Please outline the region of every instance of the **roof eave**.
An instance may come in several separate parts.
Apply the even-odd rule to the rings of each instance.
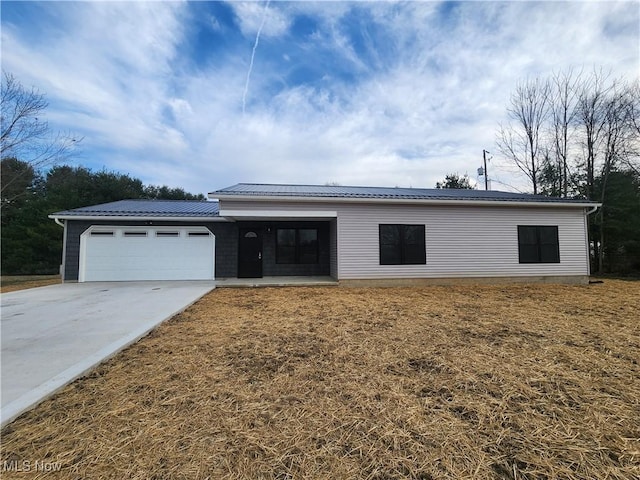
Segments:
[[[271,202],[284,201],[307,202],[336,203],[380,203],[413,204],[454,205],[493,206],[536,206],[553,207],[576,208],[589,208],[602,205],[601,203],[585,201],[583,202],[571,202],[555,201],[551,202],[537,201],[507,200],[487,200],[465,199],[414,199],[394,198],[348,197],[324,197],[302,196],[274,195],[220,195],[213,192],[208,194],[210,199],[216,199],[220,201],[264,201]]]
[[[47,217],[54,220],[74,220],[85,221],[89,220],[93,221],[97,220],[108,221],[121,221],[125,220],[130,221],[162,221],[185,222],[200,222],[204,221],[209,222],[226,222],[230,221],[226,218],[218,216],[193,216],[189,217],[181,216],[150,216],[126,215],[113,215],[109,216],[103,215],[64,215],[52,214]]]

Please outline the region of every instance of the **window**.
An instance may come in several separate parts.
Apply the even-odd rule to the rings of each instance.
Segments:
[[[380,224],[379,229],[380,255],[380,265],[393,265],[426,264],[425,233],[425,225],[392,225]]]
[[[519,263],[560,263],[559,251],[558,230],[558,226],[518,226]]]
[[[292,264],[296,263],[296,229],[278,229],[276,236],[276,261],[280,264]]]
[[[114,236],[114,232],[110,231],[92,231],[91,234],[91,236]]]
[[[298,239],[297,238],[298,255],[298,263],[305,264],[313,264],[318,263],[318,243],[317,239],[318,235],[316,229],[297,229]]]
[[[179,232],[175,231],[157,231],[156,233],[156,237],[178,237],[180,236]]]
[[[318,263],[318,229],[304,229],[286,228],[276,230],[276,262],[279,264],[314,264]]]
[[[145,231],[125,231],[124,234],[125,237],[145,237],[147,236],[147,232]]]
[[[206,232],[189,232],[188,235],[190,237],[208,237],[210,233]]]

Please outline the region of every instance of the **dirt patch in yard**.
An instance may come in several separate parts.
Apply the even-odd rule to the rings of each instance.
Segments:
[[[608,280],[602,284],[586,286],[530,285],[360,289],[324,288],[217,289],[129,349],[6,427],[2,439],[3,478],[21,478],[292,479],[450,479],[640,478],[640,283]],[[47,472],[34,470],[35,461],[54,466]],[[31,462],[30,472],[15,472],[24,461]]]

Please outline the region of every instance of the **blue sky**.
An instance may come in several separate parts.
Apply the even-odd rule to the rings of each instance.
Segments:
[[[35,86],[47,95],[50,106],[46,116],[53,128],[84,137],[74,162],[92,168],[114,170],[140,178],[146,183],[180,186],[194,193],[204,193],[239,182],[288,183],[432,187],[449,172],[467,173],[475,180],[484,149],[494,152],[496,127],[505,119],[507,102],[517,80],[547,75],[564,68],[603,68],[616,77],[637,78],[640,72],[640,2],[278,2],[2,2],[2,70],[13,73],[25,86]],[[497,190],[524,184],[495,155],[489,170]]]

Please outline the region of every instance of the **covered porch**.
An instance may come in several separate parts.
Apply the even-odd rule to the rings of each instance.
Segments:
[[[250,211],[226,210],[226,217],[233,221],[237,234],[237,242],[234,248],[237,260],[235,272],[234,286],[267,284],[272,285],[285,283],[299,285],[305,283],[320,284],[335,283],[338,277],[337,266],[337,212],[287,211]],[[220,281],[221,285],[228,285],[231,279],[225,278]]]

